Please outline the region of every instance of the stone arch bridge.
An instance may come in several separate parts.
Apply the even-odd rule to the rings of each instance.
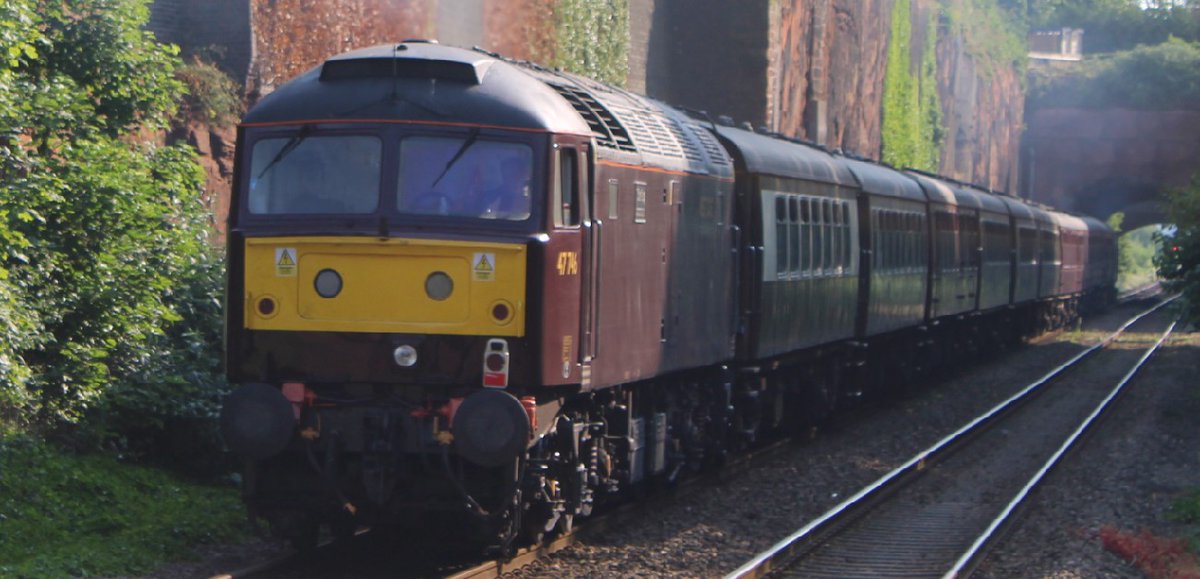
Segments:
[[[1075,109],[1042,109],[1029,111],[1022,150],[1022,195],[1035,201],[1104,219],[1117,212],[1125,212],[1124,231],[1130,231],[1139,227],[1167,221],[1161,195],[1168,189],[1186,186],[1200,169],[1200,111],[1139,111],[1120,109],[1085,110]]]

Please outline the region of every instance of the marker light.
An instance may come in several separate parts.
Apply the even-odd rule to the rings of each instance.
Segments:
[[[410,345],[402,345],[395,349],[393,354],[395,362],[402,367],[410,367],[416,364],[418,357],[416,349]]]
[[[276,302],[270,296],[260,298],[257,302],[257,310],[260,316],[267,318],[271,317],[276,314],[277,309]]]
[[[335,297],[341,292],[343,285],[342,278],[335,270],[329,269],[324,269],[318,273],[314,280],[314,287],[317,294],[324,298],[331,298]]]
[[[453,281],[448,274],[440,271],[429,274],[425,282],[425,289],[428,297],[436,301],[442,301],[448,298],[453,292]]]

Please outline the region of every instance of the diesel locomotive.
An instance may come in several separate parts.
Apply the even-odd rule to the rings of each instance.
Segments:
[[[245,458],[244,497],[250,511],[299,545],[312,545],[322,524],[341,537],[362,524],[388,524],[503,548],[566,529],[597,505],[648,484],[669,483],[765,436],[814,423],[845,403],[906,388],[956,359],[1067,323],[1082,305],[1111,301],[1116,273],[1115,236],[1105,225],[929,174],[905,171],[711,119],[569,73],[425,41],[407,41],[336,55],[262,99],[240,123],[228,233],[227,373],[237,388],[223,406],[222,429],[229,448]]]

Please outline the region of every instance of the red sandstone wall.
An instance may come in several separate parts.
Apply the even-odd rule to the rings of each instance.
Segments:
[[[779,0],[773,7],[766,102],[768,125],[778,131],[872,157],[879,158],[884,76],[894,0]],[[1024,99],[1018,72],[1010,67],[984,73],[966,51],[961,38],[938,36],[938,77],[945,132],[940,173],[1003,190],[1015,190]],[[913,66],[921,62],[921,49],[930,11],[938,9],[935,0],[913,0]],[[820,99],[826,102],[825,120],[821,124],[817,110]]]
[[[255,52],[248,84],[251,95],[264,94],[291,78],[322,62],[326,57],[353,49],[410,38],[428,38],[433,36],[433,0],[252,0],[251,11]]]
[[[549,62],[554,54],[554,0],[485,0],[484,7],[485,48],[512,58],[542,62]]]

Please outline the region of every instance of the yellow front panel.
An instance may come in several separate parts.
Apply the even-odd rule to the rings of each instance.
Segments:
[[[326,237],[247,238],[245,248],[245,286],[246,328],[269,330],[406,333],[507,336],[524,336],[526,249],[524,245],[430,240]],[[341,291],[329,299],[317,293],[316,276],[325,269],[335,271],[341,280]],[[427,279],[439,272],[449,277],[453,289],[441,300],[427,294]],[[262,308],[264,298],[275,305],[271,308]],[[495,316],[507,309],[507,318]]]

